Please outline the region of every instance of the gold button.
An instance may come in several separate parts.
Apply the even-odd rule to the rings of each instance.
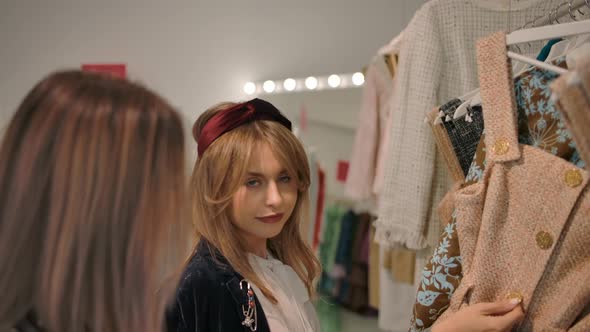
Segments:
[[[573,188],[574,188],[580,185],[583,181],[583,177],[580,171],[576,169],[570,169],[565,172],[565,181],[567,185]]]
[[[518,299],[519,299],[521,303],[523,300],[523,296],[520,292],[516,291],[512,291],[508,293],[507,293],[505,297],[507,300]]]
[[[492,149],[495,155],[503,155],[507,153],[509,149],[509,143],[506,139],[502,138],[498,138],[500,139],[496,140]]]
[[[537,233],[536,237],[536,241],[539,248],[545,250],[551,248],[553,244],[553,238],[550,233],[543,231],[541,231]]]

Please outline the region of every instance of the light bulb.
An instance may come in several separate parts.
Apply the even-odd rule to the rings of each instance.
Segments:
[[[284,81],[283,86],[287,91],[293,91],[296,87],[296,82],[294,79],[290,78],[289,78]]]
[[[246,94],[251,95],[255,93],[256,91],[256,85],[252,82],[248,82],[244,85],[243,90]]]
[[[328,78],[328,83],[330,87],[335,88],[339,86],[340,86],[341,80],[340,76],[339,76],[335,74],[334,75],[330,75]]]
[[[355,86],[359,86],[363,84],[364,84],[364,76],[361,72],[357,72],[352,75],[352,81]]]
[[[316,89],[318,85],[318,81],[316,77],[311,76],[305,79],[305,85],[308,89],[312,90]]]
[[[268,93],[272,93],[275,89],[275,85],[274,81],[268,80],[263,83],[263,90]]]

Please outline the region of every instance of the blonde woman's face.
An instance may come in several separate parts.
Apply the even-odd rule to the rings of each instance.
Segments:
[[[269,239],[278,235],[291,215],[296,204],[298,196],[297,184],[293,174],[289,174],[273,153],[268,144],[264,143],[258,145],[254,150],[248,165],[246,176],[238,190],[233,197],[232,205],[233,211],[233,222],[237,227],[246,243],[252,244]]]

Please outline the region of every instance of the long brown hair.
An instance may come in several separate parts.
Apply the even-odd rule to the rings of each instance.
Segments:
[[[314,296],[314,281],[320,274],[320,263],[301,236],[300,226],[307,223],[305,219],[309,217],[309,200],[310,170],[306,154],[301,143],[289,130],[279,123],[270,121],[254,121],[226,133],[217,139],[195,163],[190,188],[192,207],[192,214],[198,239],[204,238],[219,250],[237,272],[245,278],[259,287],[266,297],[276,303],[276,298],[256,274],[248,262],[247,254],[236,226],[232,223],[231,200],[246,176],[248,162],[253,149],[261,142],[267,142],[273,152],[291,175],[297,180],[299,196],[291,216],[280,233],[268,241],[268,246],[271,253],[285,264],[290,265],[306,285],[310,296]],[[234,103],[222,103],[211,108],[201,115],[193,127],[193,136],[198,139],[203,128],[209,119],[218,112],[236,104]]]
[[[158,289],[170,258],[179,257],[185,245],[178,229],[182,225],[185,181],[184,174],[184,141],[181,121],[175,110],[159,96],[144,87],[124,80],[77,71],[65,71],[51,74],[32,89],[18,108],[7,129],[0,150],[0,265],[3,271],[0,275],[0,330],[10,327],[30,312],[34,312],[44,330],[64,332],[93,331],[162,331],[164,307],[173,289]],[[178,243],[179,247],[169,246],[169,242]]]

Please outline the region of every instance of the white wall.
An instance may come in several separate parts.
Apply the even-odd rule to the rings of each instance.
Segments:
[[[307,110],[308,126],[306,133],[301,133],[301,137],[307,147],[313,147],[320,164],[326,173],[326,179],[327,195],[329,199],[344,198],[344,184],[336,180],[338,161],[350,159],[361,101],[362,88],[352,88],[351,89],[329,90],[284,94],[267,95],[262,97],[271,102],[289,117],[299,127],[301,105]]]
[[[355,71],[361,68],[381,45],[386,43],[404,27],[423,0],[302,0],[292,1],[270,0],[214,0],[206,1],[172,0],[168,1],[130,0],[77,1],[71,0],[0,0],[0,121],[6,121],[29,88],[44,75],[57,68],[78,67],[81,63],[98,62],[127,62],[130,77],[143,81],[161,93],[182,110],[186,118],[191,122],[208,106],[222,100],[242,98],[242,86],[245,81],[291,76],[302,77],[311,74],[324,74]]]

